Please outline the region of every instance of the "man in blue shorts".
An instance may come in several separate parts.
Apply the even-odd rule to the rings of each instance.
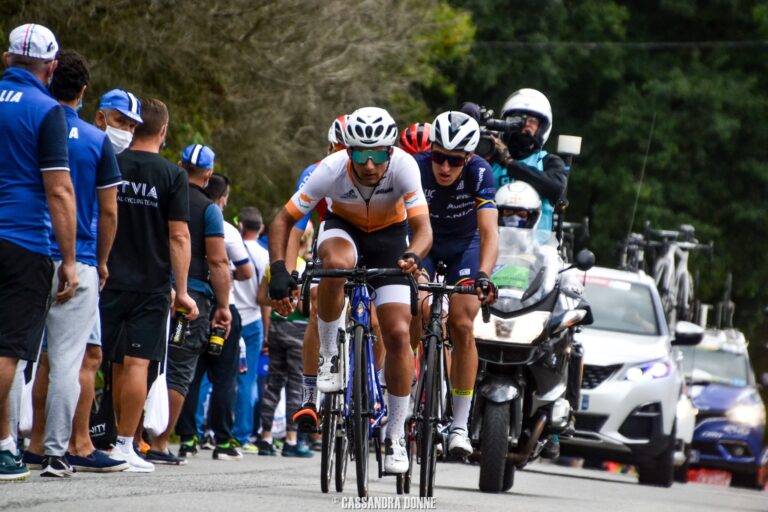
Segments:
[[[467,295],[453,295],[450,300],[448,322],[454,349],[451,370],[452,395],[454,416],[449,439],[449,451],[456,456],[468,455],[473,451],[466,431],[478,364],[478,358],[473,335],[473,325],[481,304],[491,304],[495,299],[495,291],[489,277],[498,256],[497,213],[491,166],[483,159],[473,153],[479,141],[480,129],[476,121],[465,113],[449,111],[441,114],[434,121],[430,135],[432,150],[414,155],[421,173],[421,181],[428,204],[433,234],[433,246],[422,264],[427,277],[432,277],[439,260],[447,265],[447,283],[454,285],[476,285],[477,298]]]

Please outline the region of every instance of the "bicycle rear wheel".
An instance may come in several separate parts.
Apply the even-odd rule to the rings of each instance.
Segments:
[[[435,423],[440,390],[440,384],[438,380],[439,372],[437,368],[437,338],[431,335],[428,339],[426,354],[426,363],[424,367],[424,374],[425,391],[421,422],[419,426],[420,432],[420,457],[421,461],[419,493],[420,497],[431,497],[433,494],[434,480],[436,465],[435,440]]]
[[[336,445],[336,433],[338,421],[338,393],[329,393],[325,395],[323,407],[324,411],[322,423],[321,475],[321,490],[324,494],[328,492],[334,469],[334,461],[336,454],[335,443]]]
[[[354,328],[354,354],[353,387],[352,420],[354,455],[356,467],[356,478],[359,497],[368,497],[368,466],[370,437],[369,436],[368,391],[367,386],[368,380],[367,353],[364,336],[364,328],[359,325]]]

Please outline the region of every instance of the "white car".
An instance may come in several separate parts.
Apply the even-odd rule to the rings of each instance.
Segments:
[[[637,273],[594,267],[584,275],[584,296],[591,306],[594,322],[575,335],[584,348],[584,365],[580,409],[576,414],[575,435],[561,438],[562,454],[581,456],[591,461],[612,461],[637,465],[640,484],[669,487],[675,478],[675,466],[685,467],[685,451],[691,442],[695,412],[684,392],[684,382],[678,350],[672,346],[695,344],[701,340],[703,329],[687,322],[678,322],[674,338],[669,331],[659,296],[652,278],[641,272]]]

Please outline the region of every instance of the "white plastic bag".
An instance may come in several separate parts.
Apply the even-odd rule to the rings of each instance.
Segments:
[[[169,405],[168,390],[166,378],[167,349],[158,373],[158,375],[151,387],[148,394],[144,409],[144,427],[152,437],[160,436],[166,430],[169,420]],[[170,317],[169,315],[167,332],[170,332]]]
[[[284,438],[286,434],[286,404],[285,387],[281,391],[281,395],[280,400],[275,410],[273,419],[272,434],[274,438]]]
[[[19,429],[23,437],[30,438],[33,426],[33,411],[32,390],[35,378],[37,367],[36,362],[33,368],[31,380],[28,383],[24,382],[24,372],[22,367],[17,373],[16,378],[20,381],[16,384],[20,384],[22,388],[19,415]]]
[[[145,404],[144,427],[153,437],[159,436],[166,430],[169,419],[169,408],[168,391],[165,373],[164,371],[158,375],[151,387]]]

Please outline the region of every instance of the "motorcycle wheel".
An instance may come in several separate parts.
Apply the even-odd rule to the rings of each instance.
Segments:
[[[481,448],[479,487],[482,492],[493,493],[500,493],[504,487],[504,478],[507,459],[509,427],[510,422],[509,403],[499,404],[488,401],[485,405],[481,433]]]
[[[513,487],[514,483],[514,479],[516,467],[511,461],[507,461],[505,465],[503,481],[502,490],[504,492],[509,490]]]

